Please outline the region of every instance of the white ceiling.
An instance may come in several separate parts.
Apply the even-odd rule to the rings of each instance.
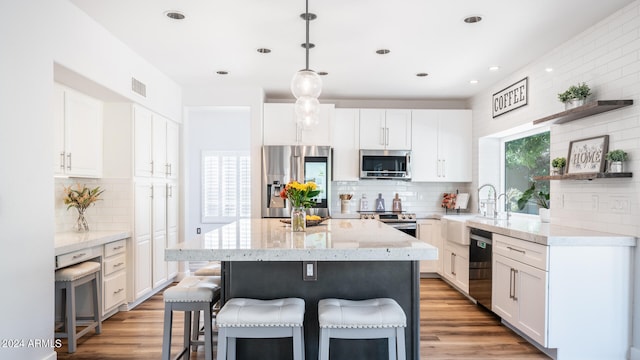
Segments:
[[[485,89],[626,5],[634,0],[398,0],[309,0],[309,11],[319,17],[310,23],[310,42],[317,44],[310,52],[310,69],[326,72],[321,99],[466,99]],[[181,85],[260,86],[268,98],[293,99],[288,86],[293,74],[305,66],[305,50],[299,45],[305,42],[305,23],[299,16],[305,9],[305,0],[181,0],[70,0],[143,57]],[[187,16],[183,21],[172,20],[163,15],[166,10],[179,10]],[[481,23],[467,24],[462,20],[469,15],[483,16]],[[382,57],[374,52],[383,47],[392,52]],[[272,49],[271,54],[260,54],[255,50],[263,47]],[[489,66],[501,66],[499,71],[488,71]],[[228,75],[216,75],[219,70],[229,71]],[[428,77],[416,77],[419,72],[429,73]],[[469,83],[471,79],[480,81],[474,85]]]

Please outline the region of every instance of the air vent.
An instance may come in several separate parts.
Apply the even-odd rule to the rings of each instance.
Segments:
[[[144,97],[146,97],[146,85],[138,80],[134,78],[132,78],[132,91]]]

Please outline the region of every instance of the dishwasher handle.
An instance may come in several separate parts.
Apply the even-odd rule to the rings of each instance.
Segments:
[[[480,236],[481,235],[471,234],[470,235],[470,239],[473,240],[480,241],[490,245],[492,245],[492,239]]]

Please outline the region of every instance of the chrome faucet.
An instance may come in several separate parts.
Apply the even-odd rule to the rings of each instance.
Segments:
[[[497,202],[497,195],[496,188],[491,184],[485,184],[481,186],[480,186],[477,191],[478,197],[478,213],[480,213],[480,191],[485,187],[489,187],[493,190],[494,204],[493,215],[494,219],[497,218],[497,208],[496,210]]]
[[[497,200],[498,199],[503,196],[505,197],[504,208],[506,213],[507,221],[510,219],[510,202],[511,196],[509,195],[505,192],[497,196]]]

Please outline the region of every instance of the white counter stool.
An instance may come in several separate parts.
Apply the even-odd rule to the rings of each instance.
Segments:
[[[276,338],[293,337],[293,360],[304,360],[304,345],[303,324],[305,309],[305,303],[303,299],[295,298],[287,298],[268,300],[262,300],[242,298],[233,298],[226,302],[217,315],[216,321],[218,328],[217,360],[235,360],[236,352],[236,338]]]
[[[318,302],[318,313],[320,330],[319,349],[319,360],[329,360],[329,346],[331,338],[352,339],[369,339],[388,338],[389,360],[405,360],[406,356],[404,332],[406,325],[406,314],[395,300],[387,298],[380,298],[357,301],[336,299],[323,299]]]
[[[212,360],[212,307],[220,299],[220,291],[219,280],[211,277],[196,277],[195,276],[185,278],[176,285],[165,290],[163,294],[165,304],[162,355],[162,360],[169,360],[171,357],[171,346],[173,311],[184,311],[184,332],[183,337],[184,341],[182,351],[178,354],[177,359],[183,356],[188,360],[190,356],[190,346],[204,344],[205,348],[205,359]],[[204,340],[201,342],[196,340],[198,336],[197,327],[192,331],[191,325],[192,321],[192,314],[195,319],[199,319],[199,313],[201,310],[204,314]]]
[[[99,282],[99,275],[101,267],[101,263],[90,261],[81,263],[57,270],[55,273],[55,292],[61,291],[61,299],[64,299],[64,306],[61,306],[63,322],[61,326],[56,326],[55,338],[68,338],[68,352],[73,353],[76,351],[77,339],[94,329],[97,335],[101,333],[101,300]],[[90,318],[77,316],[76,311],[76,287],[91,282],[91,292],[93,300],[93,314]],[[77,333],[76,331],[77,326],[87,326]],[[57,331],[60,327],[64,327],[64,332]]]
[[[211,261],[213,262],[210,262],[206,265],[196,270],[194,273],[195,276],[221,276],[221,266],[220,262],[215,261]]]

